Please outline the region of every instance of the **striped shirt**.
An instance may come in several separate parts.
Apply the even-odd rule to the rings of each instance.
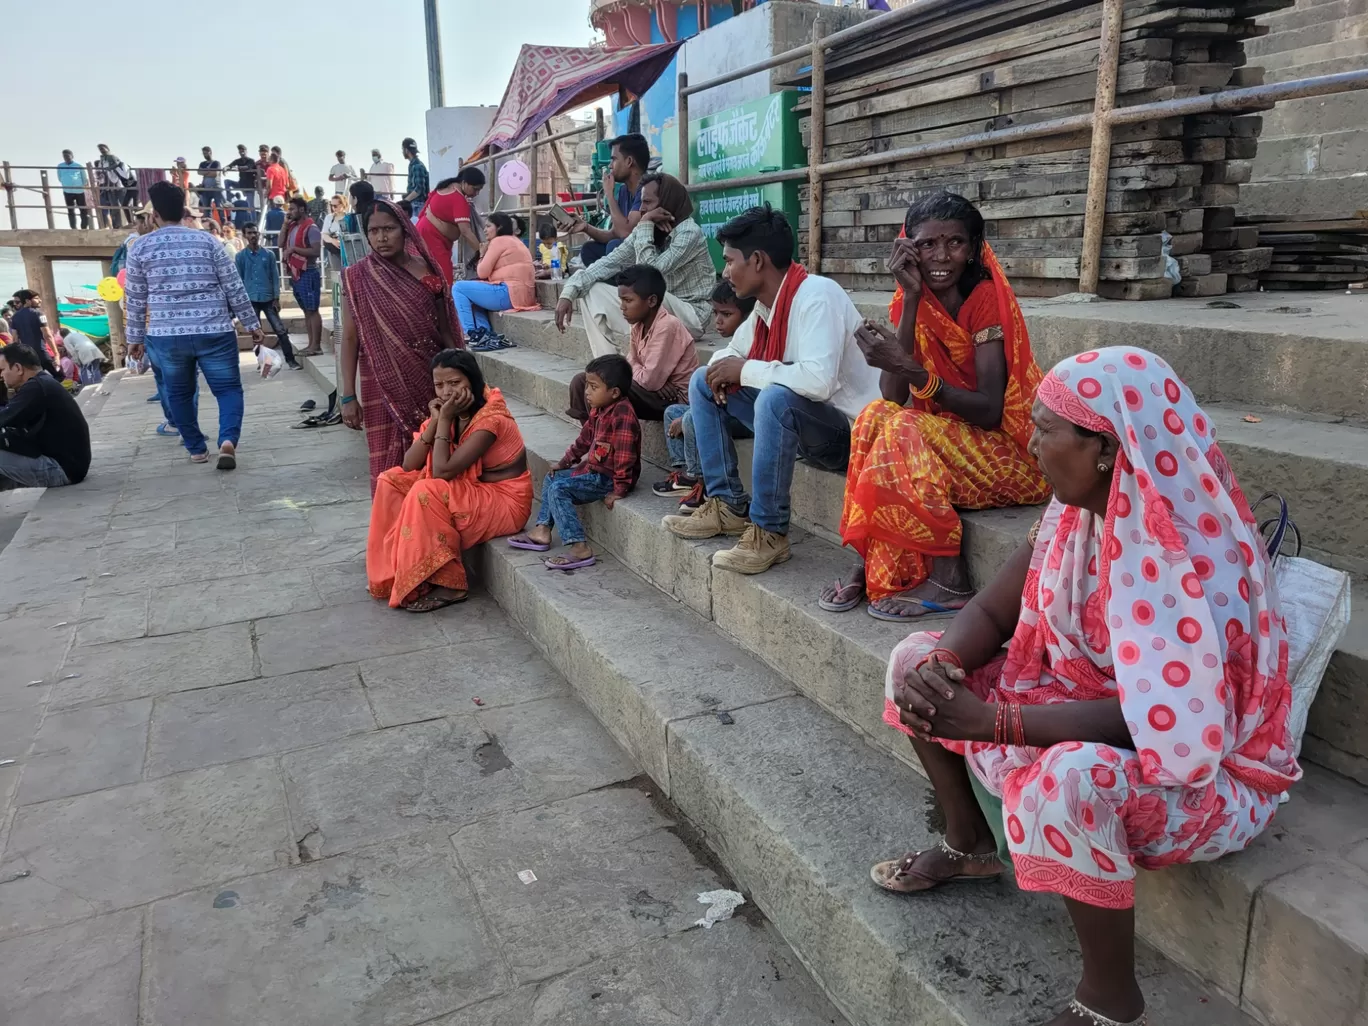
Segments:
[[[597,282],[613,283],[619,273],[630,265],[643,264],[655,267],[663,275],[669,293],[695,310],[700,324],[709,324],[711,316],[710,296],[717,282],[717,276],[703,233],[695,220],[690,216],[674,226],[664,248],[656,248],[653,222],[642,220],[619,246],[606,256],[575,273],[566,283],[562,296],[572,301],[581,297]]]
[[[260,325],[233,262],[219,240],[205,231],[168,225],[144,237],[129,251],[126,267],[126,340],[131,344],[141,344],[147,334],[159,337],[220,334],[232,331],[234,315],[249,330],[256,330]]]

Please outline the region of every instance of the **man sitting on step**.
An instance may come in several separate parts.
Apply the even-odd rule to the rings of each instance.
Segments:
[[[853,337],[864,321],[843,288],[832,280],[811,274],[792,259],[796,236],[784,215],[767,205],[751,209],[726,224],[716,235],[723,247],[724,273],[738,296],[756,299],[755,311],[705,369],[701,367],[691,379],[689,401],[707,498],[692,514],[664,517],[666,529],[683,538],[704,539],[723,534],[741,536],[735,548],[714,553],[713,566],[743,573],[760,573],[789,558],[790,489],[797,456],[825,470],[844,471],[849,455],[851,421],[879,392],[879,372],[868,365]],[[754,432],[753,499],[744,490],[729,424],[735,419]]]

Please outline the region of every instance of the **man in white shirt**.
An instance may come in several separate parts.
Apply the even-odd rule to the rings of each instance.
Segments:
[[[851,422],[868,403],[879,398],[879,371],[867,363],[854,338],[864,321],[843,288],[830,279],[810,274],[792,259],[796,236],[784,215],[767,205],[751,209],[726,224],[716,235],[723,247],[724,273],[738,296],[756,299],[754,312],[729,341],[691,380],[689,403],[708,498],[690,514],[664,517],[664,525],[680,538],[705,539],[721,534],[742,536],[736,547],[713,554],[714,567],[755,574],[789,558],[790,487],[797,456],[823,469],[842,472],[848,463]],[[755,494],[748,497],[742,482],[729,424],[736,420],[755,433],[752,472]]]
[[[335,195],[345,195],[350,183],[359,179],[353,167],[346,163],[346,155],[344,151],[338,150],[335,155],[338,162],[330,169],[329,180],[335,183]]]
[[[374,189],[376,198],[392,198],[394,191],[393,183],[394,163],[382,160],[381,153],[378,149],[373,149],[372,154],[373,162],[368,171],[367,176]]]

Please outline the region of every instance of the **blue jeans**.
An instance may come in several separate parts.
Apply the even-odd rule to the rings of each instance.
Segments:
[[[463,332],[468,335],[477,328],[492,329],[487,312],[511,309],[513,305],[506,285],[470,279],[455,281],[452,287],[452,295]]]
[[[61,466],[50,456],[29,457],[13,453],[5,449],[0,449],[0,491],[13,487],[61,487],[70,483]]]
[[[226,442],[238,444],[244,412],[244,398],[240,372],[236,332],[230,331],[218,334],[156,337],[148,335],[145,342],[155,368],[160,365],[161,391],[173,423],[180,431],[185,448],[193,455],[205,453],[208,446],[197,422],[197,371],[202,372],[219,406],[219,446]]]
[[[850,426],[846,416],[833,406],[804,397],[783,386],[772,385],[762,390],[744,387],[730,394],[724,408],[714,402],[706,381],[706,367],[699,367],[690,381],[691,417],[708,497],[720,497],[740,513],[749,505],[751,521],[766,531],[787,535],[790,517],[790,494],[794,463],[798,456],[828,471],[843,471],[849,458]],[[747,495],[740,477],[736,452],[728,426],[731,417],[752,430],[755,436],[752,464],[753,500]]]
[[[537,521],[538,526],[553,526],[557,528],[563,543],[568,545],[586,542],[586,535],[575,506],[596,502],[613,492],[613,481],[607,476],[593,471],[575,475],[570,468],[547,474],[543,482],[540,510]]]
[[[586,268],[612,252],[623,243],[624,239],[614,238],[606,243],[602,243],[592,240],[586,241],[582,246],[580,252],[581,261]]]
[[[702,473],[692,415],[688,405],[680,403],[667,407],[663,419],[666,445],[669,453],[672,469],[683,469],[687,476],[696,479],[702,477]],[[728,427],[732,439],[751,437],[751,431],[734,418],[728,417]],[[672,437],[669,433],[669,426],[675,419],[682,419],[682,437]]]

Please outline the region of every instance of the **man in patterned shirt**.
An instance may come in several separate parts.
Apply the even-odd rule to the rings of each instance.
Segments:
[[[405,137],[402,144],[403,155],[408,159],[408,174],[406,191],[400,202],[401,207],[407,203],[411,218],[416,219],[425,205],[429,192],[429,172],[418,156],[419,150],[414,139]]]
[[[126,267],[126,333],[131,357],[139,360],[145,352],[161,370],[168,406],[194,463],[208,463],[207,442],[198,425],[195,402],[197,371],[202,371],[219,407],[218,469],[229,470],[236,466],[235,450],[240,437],[244,406],[234,315],[251,332],[254,343],[265,339],[239,275],[222,244],[207,232],[180,226],[186,203],[185,190],[166,182],[152,184],[148,191],[159,227],[130,250]]]

